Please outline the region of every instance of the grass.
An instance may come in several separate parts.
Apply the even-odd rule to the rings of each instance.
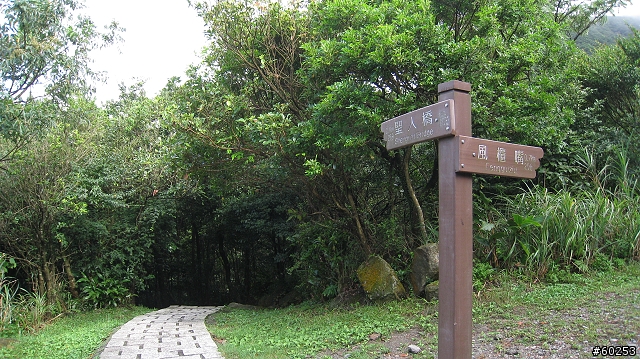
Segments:
[[[90,312],[74,313],[59,319],[34,334],[23,334],[14,329],[0,332],[8,346],[0,348],[0,358],[9,359],[85,359],[90,358],[101,345],[112,333],[118,327],[136,316],[149,312],[148,308],[138,307],[132,308],[123,308],[95,310]]]
[[[357,305],[347,308],[331,308],[327,306],[305,304],[284,309],[266,310],[237,310],[215,314],[212,322],[208,322],[211,330],[219,341],[224,340],[223,348],[226,358],[303,358],[323,350],[343,348],[368,341],[369,335],[377,333],[383,337],[388,336],[395,331],[403,331],[424,320],[429,311],[425,311],[425,302],[419,299],[364,306]],[[431,309],[431,316],[435,313]]]
[[[502,273],[492,279],[500,283],[477,294],[473,309],[475,342],[479,344],[486,343],[498,351],[514,345],[531,346],[550,351],[556,350],[560,339],[568,350],[586,350],[595,345],[609,345],[612,338],[620,340],[640,340],[640,276],[640,263],[636,262],[611,271],[565,276],[566,281],[552,284],[539,283]],[[417,299],[410,299],[405,301],[366,306],[361,305],[339,308],[322,305],[305,304],[284,309],[266,310],[232,310],[210,316],[207,321],[210,332],[216,337],[221,351],[227,359],[244,358],[331,358],[331,353],[350,354],[350,358],[381,358],[393,348],[388,345],[399,332],[406,333],[403,343],[398,344],[405,351],[408,344],[418,344],[424,351],[412,358],[433,358],[437,348],[437,319],[436,304]],[[371,333],[381,333],[381,340],[372,341],[368,338]]]

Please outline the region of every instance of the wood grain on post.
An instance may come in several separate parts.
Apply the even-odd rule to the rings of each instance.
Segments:
[[[471,359],[472,355],[472,230],[473,225],[472,212],[472,175],[468,173],[456,173],[458,158],[457,137],[446,137],[439,140],[438,148],[439,164],[439,265],[439,315],[438,338],[438,359]],[[438,85],[439,101],[453,99],[455,104],[455,135],[471,136],[471,84],[459,81],[451,81]]]

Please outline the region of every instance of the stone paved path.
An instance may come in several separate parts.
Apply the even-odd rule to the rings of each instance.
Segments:
[[[206,316],[218,310],[222,307],[206,307],[173,306],[136,317],[121,327],[111,338],[99,356],[100,359],[186,359],[190,358],[197,359],[223,359],[204,324],[204,320]]]

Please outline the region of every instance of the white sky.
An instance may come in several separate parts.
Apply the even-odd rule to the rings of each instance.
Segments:
[[[96,71],[107,71],[107,84],[97,84],[96,97],[99,103],[112,99],[117,99],[119,92],[118,86],[121,82],[128,86],[137,83],[137,79],[146,80],[145,90],[148,96],[153,97],[166,85],[168,79],[174,76],[185,78],[184,74],[190,64],[198,63],[201,49],[205,46],[204,23],[195,10],[188,5],[187,0],[85,0],[85,7],[82,12],[91,18],[99,30],[115,19],[126,31],[121,34],[125,41],[104,49],[94,51],[92,69]]]
[[[615,16],[625,16],[636,17],[640,16],[640,0],[632,0],[631,3],[624,8],[618,10],[618,11]]]
[[[166,85],[168,79],[174,76],[185,77],[184,73],[190,64],[198,63],[200,51],[206,43],[204,33],[204,23],[195,10],[188,6],[187,0],[85,0],[86,8],[81,11],[90,16],[100,30],[114,19],[127,30],[122,35],[124,42],[106,49],[95,51],[93,69],[97,71],[106,71],[108,79],[106,84],[97,84],[97,96],[98,103],[117,98],[119,94],[118,84],[123,83],[128,86],[134,84],[138,79],[146,80],[145,90],[148,96],[153,97]],[[631,5],[619,12],[617,16],[640,16],[640,0],[634,0],[637,4]]]

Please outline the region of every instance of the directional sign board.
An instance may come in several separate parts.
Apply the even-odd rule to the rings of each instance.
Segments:
[[[391,150],[408,146],[413,144],[448,136],[455,135],[454,100],[446,100],[402,115],[386,121],[381,124],[381,130],[384,134],[384,138],[387,150]]]
[[[456,172],[474,173],[521,178],[534,178],[536,175],[536,170],[540,165],[539,159],[543,157],[544,152],[541,148],[488,140],[464,136],[457,136],[458,156],[458,160]]]

